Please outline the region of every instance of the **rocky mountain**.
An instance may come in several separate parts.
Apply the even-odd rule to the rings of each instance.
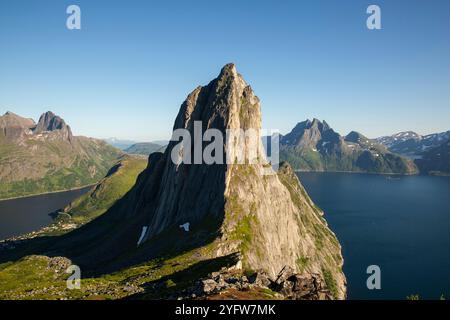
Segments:
[[[0,119],[0,199],[68,189],[95,183],[104,176],[110,167],[114,164],[121,152],[99,140],[83,137],[74,137],[70,128],[63,119],[51,112],[44,113],[36,124],[32,119],[21,117],[11,112],[6,112]]]
[[[225,159],[237,159],[239,152],[247,159],[260,159],[255,163],[249,161],[239,162],[191,164],[172,160],[172,152],[176,160],[190,150],[179,147],[179,141],[171,141],[164,153],[151,153],[146,169],[140,174],[134,187],[121,199],[114,203],[107,212],[80,228],[56,239],[46,239],[22,250],[19,244],[11,256],[3,255],[7,262],[32,252],[53,257],[60,256],[80,266],[85,275],[93,279],[89,292],[95,291],[94,286],[104,286],[107,273],[109,286],[120,286],[126,282],[127,289],[117,289],[117,296],[124,296],[128,292],[138,292],[137,298],[157,298],[202,297],[211,294],[237,292],[255,298],[266,292],[288,298],[322,299],[329,298],[344,298],[346,294],[345,278],[342,269],[343,260],[338,240],[328,227],[321,210],[316,207],[287,163],[283,163],[277,173],[265,160],[261,140],[238,135],[218,147],[225,153]],[[201,130],[213,129],[224,134],[228,130],[251,129],[259,132],[261,124],[260,102],[233,64],[228,64],[221,71],[218,77],[205,86],[197,87],[182,104],[173,129],[186,129],[194,140],[196,123],[201,120]],[[46,263],[51,260],[21,260],[17,264]]]
[[[406,132],[402,132],[389,136],[379,138],[376,140],[386,146],[390,151],[404,156],[413,159],[421,174],[446,175],[450,175],[450,160],[449,155],[450,131],[449,131],[421,136],[411,131]]]
[[[378,142],[384,145],[389,148],[397,144],[402,143],[409,140],[421,140],[422,138],[420,135],[412,131],[406,131],[404,132],[400,132],[391,136],[385,136],[375,139]]]
[[[423,136],[411,131],[397,133],[391,136],[386,136],[375,139],[380,143],[384,145],[392,152],[408,157],[412,159],[420,159],[424,153],[443,144],[445,141],[450,140],[450,131],[426,135]]]
[[[64,120],[50,111],[42,114],[35,128],[33,128],[33,133],[38,135],[40,134],[44,134],[47,132],[53,132],[53,136],[57,134],[60,136],[61,140],[67,139],[65,140],[71,141],[73,137],[70,127],[66,124]]]
[[[154,152],[164,152],[166,145],[163,145],[152,142],[145,142],[141,143],[137,143],[132,145],[124,150],[126,153],[131,154],[149,155]]]
[[[358,132],[353,131],[344,137],[332,129],[327,122],[316,119],[308,120],[299,123],[293,128],[291,132],[283,136],[280,141],[280,158],[290,163],[296,170],[311,171],[345,171],[379,173],[406,174],[413,174],[417,172],[417,168],[411,160],[392,153],[377,141],[369,139]]]

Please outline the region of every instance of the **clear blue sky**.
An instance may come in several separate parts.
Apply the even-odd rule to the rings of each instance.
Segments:
[[[370,138],[409,129],[422,134],[450,130],[450,0],[342,1],[229,1],[127,1],[1,0],[0,5],[0,113],[10,110],[24,116],[36,118],[45,110],[51,110],[65,118],[76,134],[105,138],[114,137],[147,140],[168,138],[180,105],[190,91],[214,78],[225,63],[233,62],[262,101],[263,127],[288,132],[297,122],[314,117],[324,119],[342,135],[356,129]],[[71,4],[80,5],[82,13],[82,29],[76,32],[66,29],[66,7]],[[371,4],[378,4],[382,11],[382,30],[371,31],[366,28],[366,8]]]

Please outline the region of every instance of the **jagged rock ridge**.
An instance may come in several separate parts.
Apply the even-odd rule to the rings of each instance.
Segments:
[[[48,111],[41,116],[36,126],[33,130],[34,134],[39,134],[45,132],[52,132],[58,130],[62,134],[65,139],[72,140],[72,133],[70,128],[65,122],[62,118],[56,115],[50,111]]]
[[[265,270],[273,279],[286,265],[298,272],[313,273],[321,277],[332,290],[336,299],[345,297],[345,279],[341,268],[343,263],[340,246],[334,234],[329,230],[320,210],[315,207],[288,164],[283,164],[277,174],[267,175],[261,174],[272,168],[263,162],[256,164],[174,164],[170,154],[178,142],[171,140],[164,154],[156,153],[150,155],[148,168],[140,175],[134,188],[108,212],[82,229],[67,238],[66,243],[78,248],[90,247],[90,243],[95,243],[95,249],[84,250],[75,259],[89,268],[93,260],[104,267],[122,264],[124,257],[137,262],[160,256],[165,256],[178,244],[178,252],[190,244],[203,247],[204,259],[222,257],[237,253],[241,257],[236,267],[246,270]],[[233,64],[224,67],[218,77],[205,86],[196,88],[182,104],[173,129],[185,128],[194,134],[194,121],[202,121],[203,131],[212,127],[224,133],[226,129],[253,129],[259,132],[261,124],[260,102]],[[234,159],[239,151],[237,146],[244,146],[243,152],[246,156],[256,147],[259,157],[263,157],[263,150],[260,138],[250,142],[242,136],[229,141],[223,149],[229,159]],[[189,232],[181,230],[179,226],[189,222]],[[100,243],[97,239],[109,239]],[[255,141],[257,145],[249,145]]]

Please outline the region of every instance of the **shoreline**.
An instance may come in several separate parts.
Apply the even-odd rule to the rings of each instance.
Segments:
[[[407,177],[412,176],[430,176],[428,175],[423,175],[415,173],[410,174],[396,173],[387,173],[369,172],[349,171],[325,171],[305,170],[294,170],[294,172],[302,173],[340,173],[359,174],[368,174],[372,175],[395,176],[403,176]]]
[[[293,170],[294,172],[299,173],[338,173],[359,174],[368,174],[372,175],[393,176],[400,176],[409,177],[413,176],[432,177],[439,177],[450,178],[450,174],[443,173],[439,174],[435,173],[436,174],[428,173],[430,174],[413,173],[409,174],[397,173],[383,173],[369,172],[347,171],[324,171],[304,170]]]
[[[33,197],[38,196],[51,194],[60,193],[66,192],[79,190],[97,185],[97,183],[87,185],[73,188],[63,190],[59,190],[47,192],[40,193],[27,195],[0,199],[0,202],[4,201],[15,200]]]

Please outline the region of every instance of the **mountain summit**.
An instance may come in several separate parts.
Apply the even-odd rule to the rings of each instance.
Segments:
[[[179,141],[171,141],[164,153],[153,153],[149,158],[148,166],[139,177],[136,184],[126,196],[120,200],[102,216],[79,230],[67,235],[63,242],[64,250],[73,252],[71,258],[85,270],[95,270],[102,265],[101,273],[121,269],[128,265],[169,256],[177,263],[182,263],[181,254],[195,250],[190,258],[200,261],[221,261],[224,257],[237,256],[235,268],[241,272],[264,270],[274,280],[282,270],[292,270],[321,278],[335,298],[345,298],[345,278],[341,269],[343,263],[340,246],[335,236],[327,226],[320,210],[314,205],[290,167],[286,164],[282,164],[278,173],[264,175],[271,167],[263,162],[255,164],[224,163],[200,164],[174,163],[171,156]],[[237,71],[234,64],[227,64],[221,71],[218,77],[205,86],[200,86],[190,93],[182,105],[174,124],[173,129],[186,129],[194,138],[196,122],[201,121],[203,131],[213,129],[223,134],[230,129],[252,129],[259,133],[261,125],[261,115],[259,99]],[[247,154],[256,149],[258,157],[263,157],[263,149],[260,139],[250,140],[239,135],[222,146],[227,158],[234,159],[240,152]],[[179,154],[190,150],[178,150]]]
[[[62,133],[63,137],[67,138],[68,140],[72,140],[72,133],[70,128],[65,122],[62,118],[56,115],[53,112],[49,111],[43,114],[42,114],[36,126],[33,131],[37,134],[44,132],[50,132],[58,130]]]
[[[346,171],[379,173],[412,174],[417,172],[417,168],[412,161],[399,155],[389,152],[386,147],[374,140],[369,139],[360,133],[355,131],[350,132],[347,136],[343,137],[332,129],[328,123],[313,119],[313,121],[307,120],[299,123],[287,134],[280,140],[280,158],[287,161],[293,165],[294,169],[304,171]]]

